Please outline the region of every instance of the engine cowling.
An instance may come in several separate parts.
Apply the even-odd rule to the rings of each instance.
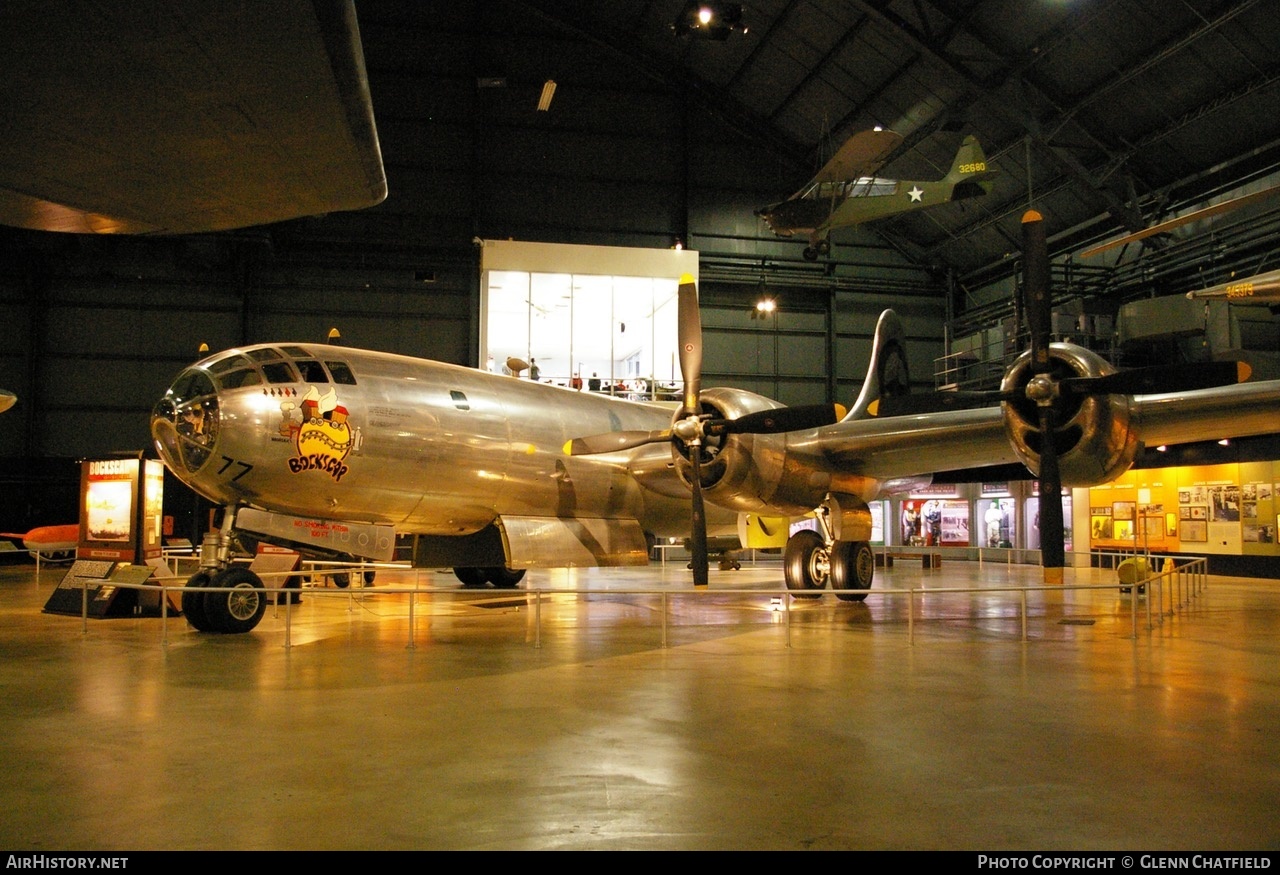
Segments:
[[[812,510],[812,505],[804,506],[780,499],[776,492],[783,478],[786,450],[786,435],[750,435],[733,434],[709,439],[702,449],[700,472],[704,498],[714,504],[741,512],[771,515],[787,513],[800,514]],[[783,407],[778,401],[743,390],[716,387],[701,391],[700,398],[703,412],[715,419],[735,419],[743,415]],[[671,442],[676,472],[686,484],[691,484],[692,466],[689,459],[691,448],[678,439]]]
[[[1061,478],[1064,485],[1087,486],[1108,482],[1132,466],[1140,445],[1129,396],[1060,394],[1055,400],[1056,427],[1052,437],[1058,455]],[[1036,403],[1025,397],[1025,389],[1033,374],[1030,352],[1026,352],[1016,360],[1003,379],[1001,391],[1017,394],[1019,400],[1002,402],[1006,434],[1019,457],[1030,470],[1038,474],[1043,437]],[[1074,377],[1096,377],[1114,373],[1116,369],[1094,352],[1069,344],[1052,344],[1049,351],[1054,381]]]

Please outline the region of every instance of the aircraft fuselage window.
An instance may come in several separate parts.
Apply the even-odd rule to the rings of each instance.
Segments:
[[[458,390],[450,390],[450,396],[456,408],[463,411],[471,410],[466,394]]]
[[[356,379],[350,368],[345,363],[341,362],[326,361],[325,364],[333,378],[333,382],[337,384],[350,385],[356,385]]]
[[[310,359],[301,359],[294,362],[301,374],[304,381],[310,383],[328,383],[329,379],[324,369],[318,361]]]
[[[274,384],[299,382],[298,377],[293,367],[287,362],[264,363],[262,367],[263,372],[268,382]]]

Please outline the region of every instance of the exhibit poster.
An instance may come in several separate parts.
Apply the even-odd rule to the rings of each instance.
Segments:
[[[128,543],[132,537],[133,485],[136,478],[137,462],[133,460],[111,460],[99,462],[91,462],[85,499],[86,539],[93,541]]]

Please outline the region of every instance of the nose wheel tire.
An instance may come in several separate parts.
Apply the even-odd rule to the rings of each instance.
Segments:
[[[831,587],[835,590],[837,598],[847,601],[862,601],[866,598],[874,577],[875,559],[871,546],[868,542],[836,541],[830,549],[829,558]],[[840,590],[858,590],[854,592],[844,592]]]
[[[784,555],[784,576],[787,587],[794,598],[820,598],[822,593],[813,591],[825,589],[830,572],[829,555],[821,535],[811,530],[800,530],[788,539]]]
[[[198,571],[190,577],[185,585],[181,598],[181,610],[188,623],[197,631],[206,632],[215,631],[205,615],[205,593],[198,591],[210,584],[211,574],[206,571]]]
[[[214,588],[230,588],[231,592],[209,592],[204,594],[204,615],[212,631],[233,634],[245,633],[256,627],[265,612],[266,605],[265,588],[260,578],[254,573],[243,567],[230,567],[214,575],[207,585]]]

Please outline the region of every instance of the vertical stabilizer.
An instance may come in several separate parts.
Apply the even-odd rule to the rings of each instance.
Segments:
[[[860,393],[854,405],[846,416],[845,421],[867,418],[869,404],[885,397],[896,397],[908,394],[910,390],[909,370],[905,353],[905,333],[899,318],[893,310],[885,310],[879,318],[874,338],[870,365]]]

